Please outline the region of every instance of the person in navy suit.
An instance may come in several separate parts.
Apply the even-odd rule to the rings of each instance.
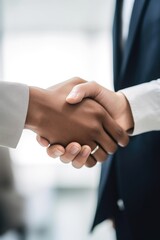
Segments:
[[[160,131],[152,131],[131,137],[130,142],[126,148],[121,148],[105,162],[102,165],[97,208],[92,229],[98,224],[107,219],[113,219],[118,240],[160,240],[159,222],[160,212],[160,153],[159,149],[160,145]],[[153,80],[157,80],[160,76],[160,1],[154,0],[137,0],[133,1],[133,7],[127,37],[123,40],[122,17],[124,1],[126,5],[128,1],[117,0],[115,14],[113,31],[114,86],[116,91],[140,85],[144,83],[148,83]]]
[[[160,166],[160,154],[159,150],[160,142],[160,132],[149,132],[131,138],[130,143],[125,149],[119,149],[115,155],[108,161],[103,164],[99,192],[99,200],[93,227],[104,220],[108,218],[114,219],[116,230],[118,240],[134,240],[143,239],[147,240],[154,239],[160,239],[159,223],[160,209],[160,176],[159,172]],[[113,36],[114,48],[114,85],[116,91],[125,88],[151,81],[160,77],[160,2],[155,0],[136,0],[133,7],[128,36],[123,51],[121,47],[120,36],[120,17],[121,1],[119,0],[117,3],[114,24]]]

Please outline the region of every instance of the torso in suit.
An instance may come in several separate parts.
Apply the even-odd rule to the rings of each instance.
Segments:
[[[132,137],[128,146],[123,149],[119,149],[115,155],[103,164],[99,189],[99,199],[95,218],[94,222],[94,226],[99,223],[108,218],[114,218],[116,224],[118,240],[160,240],[160,176],[160,132],[150,132],[138,136]],[[115,89],[117,90],[160,78],[160,1],[154,0],[136,0],[133,9],[128,37],[122,54],[120,43],[120,7],[122,1],[117,0],[117,4],[113,35],[114,45],[113,53],[114,57],[114,79]],[[117,205],[117,200],[121,198],[124,201],[125,211],[120,211]]]

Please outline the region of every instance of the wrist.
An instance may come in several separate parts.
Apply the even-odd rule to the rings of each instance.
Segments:
[[[41,123],[42,119],[42,108],[44,100],[44,90],[39,88],[33,87],[29,87],[29,102],[27,114],[25,124],[25,128],[28,129],[33,130],[31,131],[37,132],[38,129]]]
[[[131,132],[134,127],[134,122],[132,113],[130,105],[127,99],[124,94],[120,92],[116,92],[116,94],[119,100],[118,99],[119,103],[119,110],[120,114],[116,120],[121,127],[125,130]]]

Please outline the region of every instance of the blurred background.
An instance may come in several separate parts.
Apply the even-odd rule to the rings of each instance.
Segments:
[[[94,80],[111,89],[112,87],[112,44],[111,39],[113,14],[114,12],[114,0],[18,0],[0,0],[0,78],[5,81],[18,82],[45,88],[75,76],[81,77],[87,80]],[[83,168],[79,170],[74,169],[71,165],[62,164],[58,159],[52,159],[47,156],[44,149],[36,143],[34,134],[25,130],[16,149],[10,149],[10,155],[4,147],[0,151],[0,164],[4,179],[0,185],[0,228],[2,228],[1,240],[99,240],[115,240],[115,234],[110,221],[104,223],[97,227],[93,234],[89,234],[95,210],[96,202],[96,196],[100,170],[100,164],[91,169]],[[7,162],[8,166],[4,166]]]

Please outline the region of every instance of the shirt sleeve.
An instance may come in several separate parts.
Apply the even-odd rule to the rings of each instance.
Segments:
[[[123,93],[127,99],[130,105],[134,121],[134,127],[132,135],[135,135],[150,131],[160,130],[160,79],[147,83],[145,83],[131,87],[124,89],[123,89],[119,91]]]
[[[29,87],[26,85],[21,84],[17,83],[4,82],[0,82],[0,145],[15,148],[17,145],[23,131],[26,117],[28,108],[29,96]]]

